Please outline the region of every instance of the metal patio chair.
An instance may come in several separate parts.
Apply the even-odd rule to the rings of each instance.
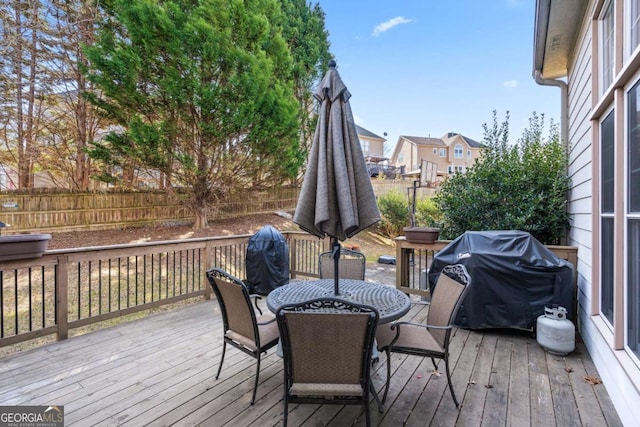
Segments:
[[[436,370],[438,368],[435,359],[444,359],[449,388],[456,407],[459,407],[452,384],[449,363],[449,347],[456,314],[471,283],[471,279],[464,265],[457,264],[444,267],[439,277],[434,290],[425,324],[401,321],[385,324],[378,327],[376,335],[378,350],[387,354],[387,379],[382,400],[384,402],[388,392],[390,381],[391,360],[390,356],[392,352],[426,357],[430,357]]]
[[[361,252],[342,248],[340,252],[339,265],[339,278],[347,279],[365,280],[366,258]],[[335,272],[335,266],[331,251],[327,251],[319,254],[319,273],[320,279],[330,279],[334,278]]]
[[[373,307],[351,303],[336,298],[323,298],[285,306],[278,309],[276,316],[282,341],[284,364],[284,427],[287,425],[289,403],[358,404],[364,405],[366,414],[366,425],[370,426],[369,401],[371,394],[370,366],[376,326],[380,315]]]
[[[215,379],[219,377],[225,357],[226,345],[229,344],[256,359],[257,363],[255,382],[251,401],[251,405],[254,405],[259,378],[261,355],[278,344],[279,336],[277,324],[272,313],[263,314],[257,304],[258,295],[250,295],[245,284],[239,279],[218,268],[214,268],[207,271],[207,277],[219,303],[224,325],[222,356]],[[250,302],[253,297],[256,306],[255,310]]]

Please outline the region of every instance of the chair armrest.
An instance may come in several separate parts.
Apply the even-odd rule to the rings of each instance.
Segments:
[[[262,297],[260,295],[256,294],[250,294],[249,297],[254,300],[254,304],[260,315],[263,315],[263,313],[259,306],[258,305],[258,300],[262,299]]]
[[[438,326],[421,323],[418,323],[406,321],[396,321],[391,324],[390,327],[391,330],[396,330],[396,334],[388,346],[393,347],[399,338],[400,334],[401,326],[405,325],[408,326],[422,327],[428,329],[434,329],[445,330],[454,328],[451,325],[447,326]]]
[[[275,316],[274,318],[269,320],[265,322],[257,322],[258,325],[265,325],[270,324],[276,321],[276,320]]]

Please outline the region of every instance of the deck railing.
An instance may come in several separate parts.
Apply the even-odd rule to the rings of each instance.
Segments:
[[[53,334],[60,340],[69,337],[69,330],[191,298],[210,298],[211,291],[204,274],[208,268],[219,267],[240,278],[246,278],[245,257],[250,234],[237,236],[204,238],[46,251],[43,257],[1,262],[0,267],[0,347],[10,345]],[[328,239],[320,239],[301,232],[283,232],[289,246],[290,271],[291,277],[301,276],[318,277],[317,256],[329,247]]]

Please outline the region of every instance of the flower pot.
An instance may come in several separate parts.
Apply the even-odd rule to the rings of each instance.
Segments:
[[[439,228],[423,227],[406,227],[403,229],[407,241],[413,243],[434,243],[438,239],[439,235]]]
[[[51,238],[51,234],[20,234],[14,235],[0,236],[0,261],[35,258],[43,255],[47,248],[48,242]]]

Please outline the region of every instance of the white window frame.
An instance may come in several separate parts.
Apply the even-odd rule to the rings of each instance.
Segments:
[[[629,213],[629,160],[628,153],[630,140],[628,131],[630,126],[629,121],[629,100],[630,92],[636,84],[640,85],[640,80],[637,76],[625,86],[624,109],[624,142],[623,146],[624,154],[624,160],[623,165],[624,169],[623,190],[623,203],[624,253],[622,264],[624,273],[623,294],[623,313],[624,347],[626,352],[638,367],[640,367],[640,355],[633,349],[629,345],[629,320],[630,316],[629,309],[629,269],[628,271],[630,246],[628,238],[629,236],[629,220],[636,220],[640,219],[640,212]],[[638,104],[637,108],[640,109],[640,87],[639,85],[637,94],[638,98]],[[616,267],[620,267],[620,263],[616,263]],[[640,120],[637,121],[640,125]]]
[[[613,212],[609,213],[603,213],[602,208],[602,199],[600,199],[601,201],[598,207],[598,212],[600,220],[600,234],[599,238],[600,242],[600,246],[599,250],[601,254],[606,250],[612,251],[614,248],[603,248],[602,229],[602,218],[612,219],[614,223],[614,231],[615,229],[615,217],[616,203],[614,198]],[[598,305],[601,318],[608,327],[613,331],[613,326],[608,317],[603,313],[602,304],[602,276],[600,276],[599,281],[601,288],[600,296],[598,301]],[[614,127],[614,147],[615,145],[615,115],[617,112],[612,108],[600,117],[598,125],[600,129],[600,137],[602,137],[602,126],[604,121],[609,117],[609,114],[613,114],[612,118]],[[599,140],[600,156],[601,161],[598,173],[599,173],[599,182],[603,183],[602,166],[602,160],[604,157],[602,151],[602,138]],[[615,302],[616,285],[615,284],[615,277],[612,286],[613,298]],[[617,262],[614,257],[613,264],[613,269],[616,270]],[[602,198],[602,186],[598,190]],[[612,314],[612,318],[615,318],[615,310]],[[615,153],[614,155],[614,170],[615,168]],[[615,185],[615,170],[614,172],[614,187]],[[601,270],[599,275],[603,275]]]
[[[454,158],[458,159],[462,159],[464,156],[464,150],[461,144],[460,145],[459,143],[454,146]]]
[[[635,51],[637,51],[640,44],[640,0],[626,0],[624,9],[625,13],[625,53],[627,58],[633,56]]]
[[[442,157],[446,157],[446,149],[444,148],[440,148],[439,151],[439,156]]]
[[[467,159],[470,160],[472,159],[472,154],[471,150],[467,150]]]
[[[433,154],[437,154],[438,153],[438,149],[434,147],[433,150]]]
[[[611,0],[604,5],[598,22],[598,26],[600,35],[599,40],[599,71],[600,69],[599,93],[602,94],[609,88],[613,81],[615,70],[615,2]]]

